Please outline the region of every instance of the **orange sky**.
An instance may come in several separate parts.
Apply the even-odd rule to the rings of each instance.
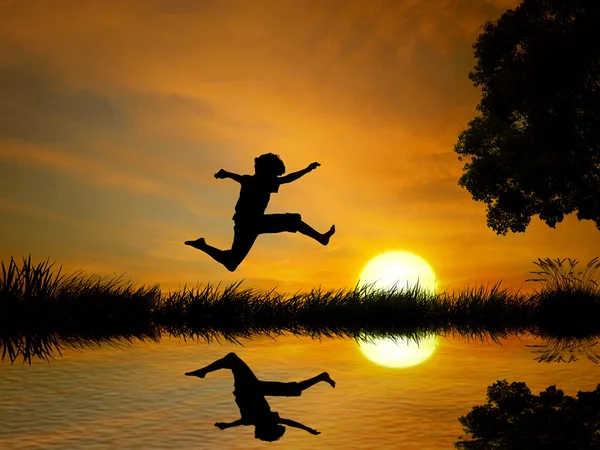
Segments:
[[[483,24],[517,2],[505,0],[291,1],[204,1],[186,0],[90,1],[4,1],[0,1],[0,257],[31,254],[36,260],[48,258],[69,268],[101,273],[126,273],[131,279],[170,288],[186,283],[246,280],[245,285],[289,291],[321,285],[327,287],[354,286],[361,269],[375,254],[392,249],[413,251],[429,261],[438,275],[440,288],[449,289],[502,280],[515,289],[523,284],[537,257],[574,257],[587,263],[600,249],[600,233],[593,224],[569,217],[553,231],[535,218],[525,234],[498,236],[486,226],[485,205],[473,202],[467,192],[456,185],[463,167],[453,150],[458,134],[474,114],[480,96],[466,76],[474,64],[471,46]],[[232,214],[240,186],[230,180],[215,180],[212,175],[221,168],[240,173],[253,173],[253,157],[268,151],[280,154],[290,172],[317,161],[323,166],[273,195],[268,212],[300,212],[307,222],[323,232],[334,222],[338,230],[327,249],[298,234],[263,236],[233,275],[201,253],[183,245],[183,241],[203,236],[216,247],[229,248],[232,236]]]

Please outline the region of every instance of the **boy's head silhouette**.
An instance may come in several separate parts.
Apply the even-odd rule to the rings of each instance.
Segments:
[[[267,153],[255,158],[255,173],[260,176],[265,176],[274,177],[283,175],[285,172],[285,166],[279,155],[271,153]]]
[[[278,440],[284,435],[286,430],[285,426],[276,423],[260,424],[255,426],[255,438],[258,439],[269,442],[273,442]]]

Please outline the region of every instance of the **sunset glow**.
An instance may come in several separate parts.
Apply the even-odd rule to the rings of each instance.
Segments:
[[[0,424],[0,449],[225,449],[306,448],[404,450],[483,447],[518,449],[549,441],[557,448],[593,448],[600,439],[598,398],[600,394],[600,71],[600,0],[56,0],[48,1],[0,0]]]
[[[417,342],[406,338],[388,339],[376,339],[359,342],[359,348],[366,358],[379,365],[391,368],[408,368],[419,364],[425,361],[435,352],[437,345],[437,336],[429,336],[420,340]]]
[[[51,259],[71,271],[124,274],[137,282],[174,289],[185,284],[243,282],[247,286],[290,292],[300,289],[352,287],[367,260],[390,249],[409,249],[433,264],[440,287],[453,289],[499,281],[516,289],[524,285],[536,257],[571,257],[585,262],[596,256],[600,235],[593,223],[569,216],[553,230],[534,218],[526,234],[498,236],[486,226],[485,208],[457,184],[463,167],[453,150],[458,135],[475,114],[481,94],[467,78],[475,63],[472,46],[486,20],[495,19],[516,0],[398,2],[152,1],[109,2],[60,0],[51,3],[0,1],[0,258],[31,254],[35,260]],[[184,245],[185,240],[203,237],[218,248],[230,248],[233,235],[232,217],[240,189],[236,182],[212,177],[220,169],[252,175],[254,157],[269,152],[280,154],[288,174],[318,160],[320,168],[272,194],[266,213],[297,212],[315,229],[323,232],[335,223],[337,231],[327,248],[299,234],[282,233],[260,236],[237,272],[231,273],[205,255]]]

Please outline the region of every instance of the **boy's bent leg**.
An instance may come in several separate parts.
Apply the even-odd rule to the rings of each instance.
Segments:
[[[302,391],[314,385],[319,382],[327,382],[333,388],[335,388],[335,381],[332,380],[327,372],[320,373],[321,374],[309,379],[297,383]]]
[[[310,237],[314,239],[318,242],[325,246],[328,244],[332,235],[335,234],[335,225],[332,225],[330,229],[325,233],[320,233],[315,230],[303,221],[302,220],[297,232]]]
[[[297,232],[310,237],[323,245],[328,245],[330,238],[335,232],[335,226],[333,226],[325,233],[320,233],[303,221],[301,215],[296,213],[289,213],[285,214],[276,214],[264,215],[260,231],[262,233],[296,232]]]
[[[319,375],[309,379],[299,382],[276,382],[262,381],[260,382],[261,388],[261,393],[266,396],[301,396],[301,392],[305,390],[319,382],[326,382],[335,388],[335,382],[332,380],[327,372],[324,372]]]

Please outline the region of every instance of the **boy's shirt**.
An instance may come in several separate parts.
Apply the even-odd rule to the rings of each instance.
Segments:
[[[235,207],[235,213],[232,220],[252,219],[264,214],[270,199],[270,193],[277,193],[280,185],[278,177],[272,178],[262,178],[255,175],[242,175],[240,195]]]
[[[278,422],[279,418],[280,418],[278,412],[272,412],[269,405],[264,396],[252,389],[240,391],[236,389],[234,392],[235,400],[240,412],[240,414],[243,424],[248,425],[254,425],[273,421]]]

